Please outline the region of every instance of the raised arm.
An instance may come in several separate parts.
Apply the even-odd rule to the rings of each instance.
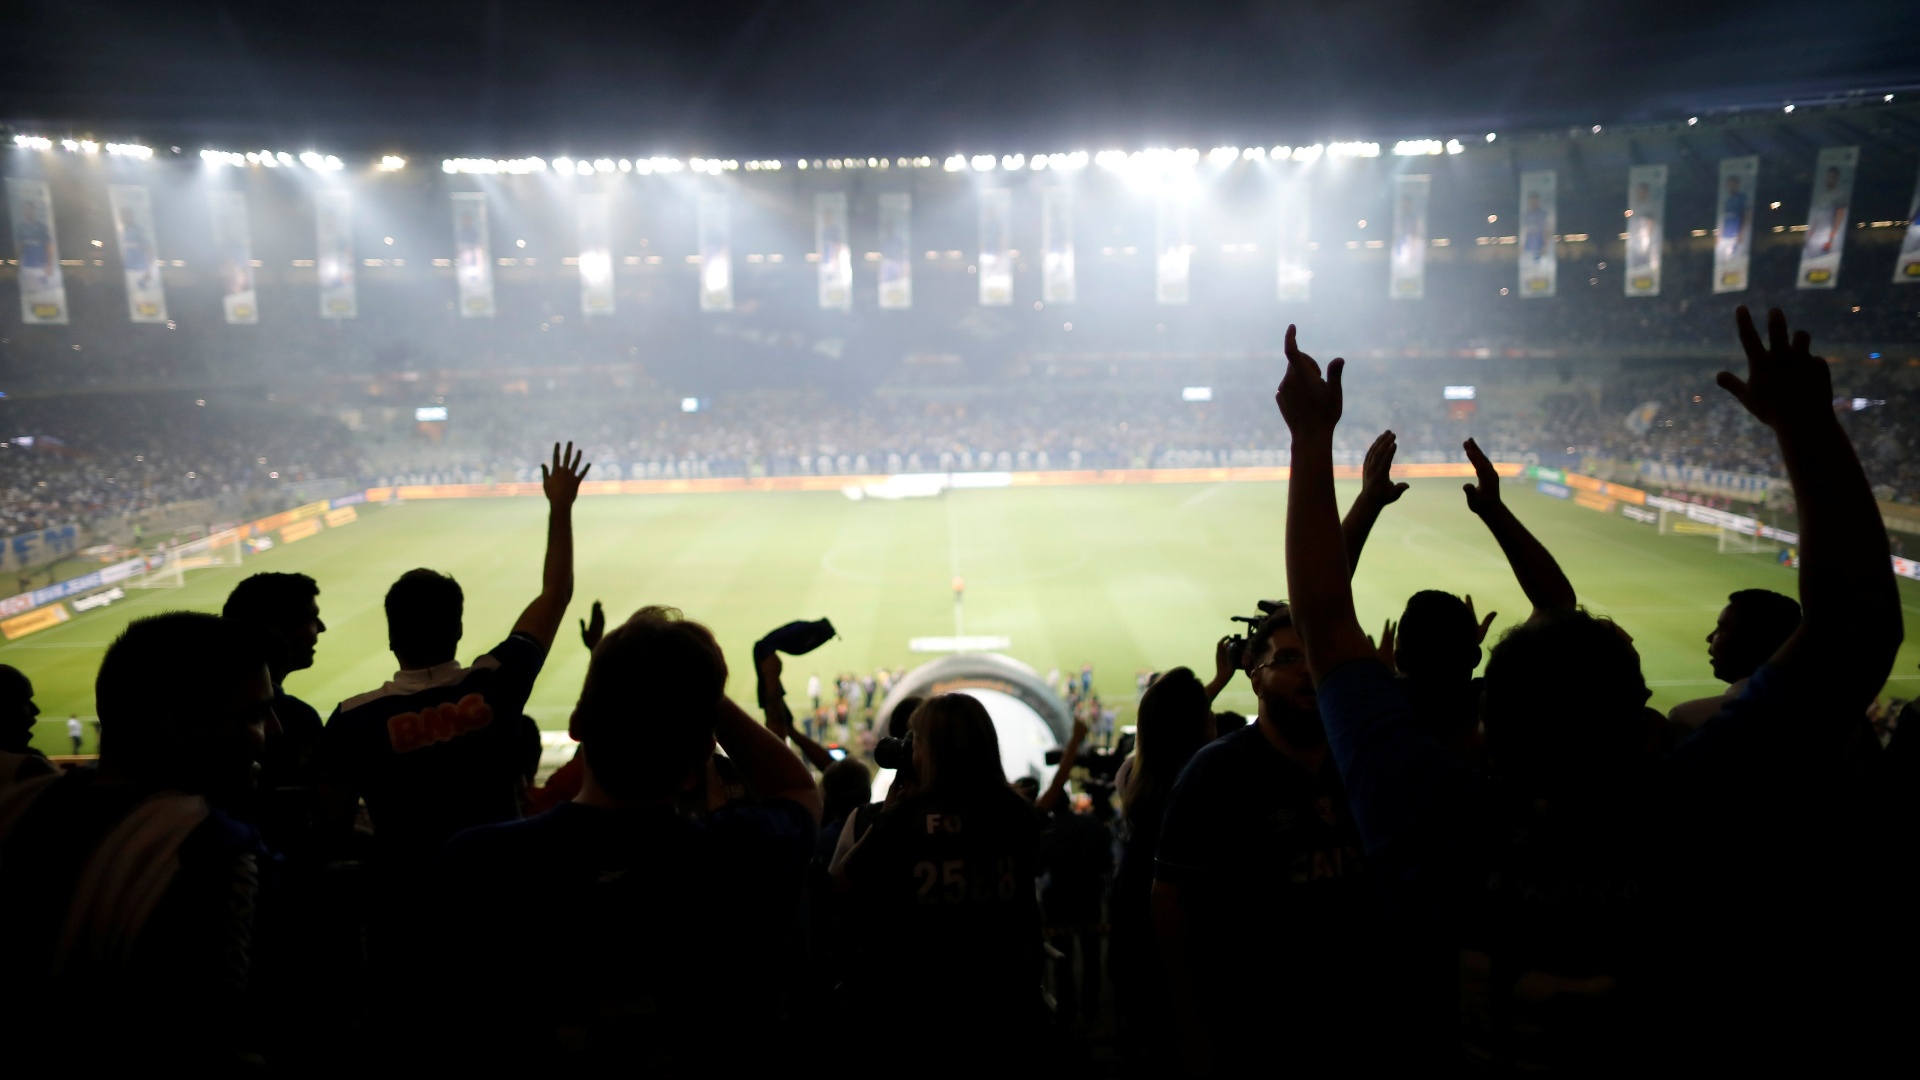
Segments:
[[[824,773],[835,761],[824,747],[795,728],[792,714],[784,699],[784,691],[780,678],[784,665],[777,653],[769,651],[767,655],[757,663],[758,697],[768,730],[781,740],[791,740],[801,754],[816,770]]]
[[[1343,409],[1341,382],[1344,359],[1331,360],[1324,378],[1318,362],[1297,348],[1295,327],[1289,325],[1284,343],[1289,366],[1276,394],[1276,402],[1292,434],[1292,464],[1285,535],[1286,574],[1291,605],[1316,683],[1349,661],[1374,656],[1376,651],[1357,621],[1352,596],[1348,558],[1337,509],[1333,476],[1333,435]]]
[[[1482,519],[1500,546],[1533,609],[1531,619],[1555,612],[1572,610],[1578,602],[1573,587],[1550,552],[1519,521],[1501,499],[1499,474],[1474,440],[1468,439],[1463,446],[1476,471],[1478,481],[1463,486],[1469,508]]]
[[[573,542],[571,512],[580,485],[591,465],[581,466],[582,455],[568,441],[564,451],[556,442],[551,465],[542,465],[543,490],[549,505],[548,531],[541,592],[522,613],[513,628],[515,633],[524,633],[536,639],[544,649],[550,650],[571,598],[573,587]]]
[[[716,740],[741,772],[748,790],[760,799],[779,799],[796,803],[808,812],[817,825],[822,813],[822,801],[814,781],[806,768],[779,737],[754,720],[729,698],[723,698],[715,730]]]
[[[1391,478],[1391,467],[1398,446],[1395,433],[1388,429],[1375,438],[1364,459],[1362,488],[1341,524],[1341,528],[1350,576],[1357,571],[1358,560],[1371,530],[1384,507],[1398,500],[1410,486],[1404,482],[1396,483]]]
[[[1048,788],[1036,798],[1035,805],[1038,810],[1050,813],[1063,797],[1070,774],[1076,763],[1079,750],[1089,730],[1088,726],[1083,720],[1075,719],[1068,739],[1063,748],[1061,758]]]
[[[1800,590],[1802,625],[1773,658],[1777,664],[1818,672],[1834,717],[1857,717],[1883,686],[1904,633],[1900,605],[1883,521],[1856,453],[1832,410],[1831,377],[1825,360],[1810,354],[1810,336],[1804,331],[1790,334],[1784,314],[1778,309],[1768,311],[1768,339],[1764,344],[1746,307],[1736,311],[1736,327],[1749,364],[1746,380],[1722,371],[1717,382],[1778,437],[1800,517]]]

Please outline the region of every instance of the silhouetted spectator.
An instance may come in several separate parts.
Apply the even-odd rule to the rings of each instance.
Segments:
[[[1684,701],[1668,711],[1669,720],[1693,729],[1716,716],[1724,705],[1740,695],[1751,676],[1777,652],[1798,629],[1802,615],[1799,603],[1790,597],[1765,589],[1744,589],[1731,594],[1717,618],[1715,627],[1706,637],[1714,678],[1729,684],[1724,694]]]
[[[32,733],[40,711],[34,700],[34,691],[31,681],[19,670],[7,665],[0,665],[0,790],[12,783],[52,773],[55,769],[42,753],[31,746]]]

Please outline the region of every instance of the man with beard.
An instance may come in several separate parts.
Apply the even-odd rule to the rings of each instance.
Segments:
[[[1352,1068],[1364,1059],[1358,1025],[1379,1022],[1378,1010],[1363,996],[1375,979],[1368,891],[1358,839],[1335,766],[1330,760],[1301,636],[1282,603],[1249,636],[1245,664],[1259,703],[1257,722],[1203,747],[1181,774],[1169,798],[1155,861],[1152,908],[1180,1024],[1184,1071],[1206,1075],[1259,1055],[1285,1069],[1311,1075]]]

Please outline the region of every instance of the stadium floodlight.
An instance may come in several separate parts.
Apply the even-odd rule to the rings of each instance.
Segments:
[[[956,172],[967,168],[967,160],[964,155],[955,154],[947,157],[943,164],[944,170],[948,172]]]
[[[1210,164],[1218,166],[1229,165],[1239,159],[1240,152],[1238,147],[1222,146],[1213,148],[1207,153],[1207,159]]]
[[[51,138],[25,135],[15,135],[14,141],[17,148],[39,150],[50,150],[53,145]]]
[[[109,155],[130,157],[142,160],[150,159],[153,153],[151,148],[143,145],[118,143],[108,143],[104,145]]]
[[[1795,106],[1790,103],[1784,106],[1784,113],[1790,114],[1795,111]]]
[[[1001,157],[1000,168],[1010,171],[1015,171],[1025,167],[1025,156],[1021,154],[1015,154]]]
[[[1255,161],[1265,160],[1267,155],[1265,147],[1255,146],[1243,149],[1241,155],[1242,160]]]
[[[1043,171],[1049,167],[1049,160],[1048,155],[1042,154],[1034,154],[1028,160],[1028,168],[1032,171]]]
[[[1458,400],[1474,400],[1477,395],[1477,388],[1472,385],[1448,385],[1443,387],[1443,400],[1453,401]]]
[[[1370,158],[1379,156],[1380,148],[1378,143],[1358,141],[1346,141],[1329,144],[1326,148],[1327,155],[1331,158],[1344,158],[1349,157]]]
[[[1393,156],[1436,156],[1445,152],[1445,145],[1438,139],[1424,139],[1422,140],[1403,140],[1396,143],[1392,150]]]
[[[384,155],[376,166],[376,171],[387,172],[395,172],[403,170],[407,163],[407,158],[395,155]]]
[[[573,170],[573,162],[571,158],[563,156],[553,160],[553,166],[556,171],[563,175],[570,175]]]
[[[575,170],[578,175],[584,176],[591,175],[595,170],[594,164],[584,160],[575,162]]]
[[[1488,143],[1493,143],[1497,137],[1497,133],[1490,132],[1485,135],[1485,141]]]
[[[1211,387],[1183,387],[1182,392],[1182,400],[1186,402],[1210,402],[1213,396]]]
[[[1454,155],[1462,153],[1464,148],[1458,139],[1449,139],[1444,147],[1448,155]]]
[[[1310,146],[1292,148],[1290,156],[1295,162],[1311,162],[1320,158],[1327,149],[1324,145],[1316,143]]]
[[[1690,117],[1687,122],[1688,126],[1695,126],[1698,122],[1698,116],[1694,117]]]
[[[614,171],[616,167],[612,159],[601,158],[594,161],[593,166],[594,170],[599,173],[610,173]]]
[[[970,163],[974,171],[983,172],[991,171],[995,168],[996,160],[993,155],[985,154],[972,156]]]

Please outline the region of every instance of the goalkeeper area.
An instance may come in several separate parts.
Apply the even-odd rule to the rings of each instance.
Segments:
[[[792,619],[830,618],[842,637],[786,665],[789,702],[801,709],[806,676],[917,666],[938,655],[910,651],[912,638],[1005,638],[1004,653],[1042,672],[1094,666],[1094,690],[1131,724],[1137,674],[1184,665],[1210,676],[1215,644],[1262,597],[1284,597],[1285,483],[1231,483],[950,490],[939,497],[854,501],[835,491],[583,497],[576,508],[576,589],[570,618],[527,707],[543,728],[563,731],[589,659],[573,627],[598,598],[615,621],[644,604],[672,604],[713,628],[728,653],[731,694],[752,707],[751,645],[768,630]],[[358,522],[231,560],[215,549],[178,560],[179,588],[126,589],[126,598],[0,647],[0,659],[30,676],[42,714],[34,743],[48,753],[66,753],[65,718],[93,716],[92,680],[106,646],[134,618],[168,609],[218,611],[229,590],[247,573],[296,571],[316,578],[325,625],[314,668],[289,677],[288,690],[327,714],[337,701],[383,684],[397,667],[387,647],[381,597],[401,572],[423,565],[455,574],[467,594],[463,662],[497,644],[538,589],[546,505],[538,498],[488,498],[364,506]],[[1754,586],[1794,594],[1795,577],[1771,542],[1728,544],[1715,529],[1692,533],[1605,514],[1508,482],[1502,494],[1569,571],[1583,604],[1618,620],[1633,636],[1658,709],[1722,689],[1710,673],[1704,640],[1729,592]],[[1529,610],[1493,539],[1467,509],[1456,481],[1416,479],[1406,496],[1383,513],[1360,563],[1355,592],[1362,622],[1373,633],[1419,588],[1470,594],[1479,612],[1498,611],[1493,636],[1525,618]],[[1920,694],[1920,582],[1901,580],[1908,634],[1884,697]],[[1255,703],[1244,678],[1236,678],[1216,707],[1251,713]],[[965,578],[964,626],[956,626],[954,578]],[[1567,657],[1567,693],[1578,694],[1580,657]],[[1340,484],[1343,507],[1358,489]]]

